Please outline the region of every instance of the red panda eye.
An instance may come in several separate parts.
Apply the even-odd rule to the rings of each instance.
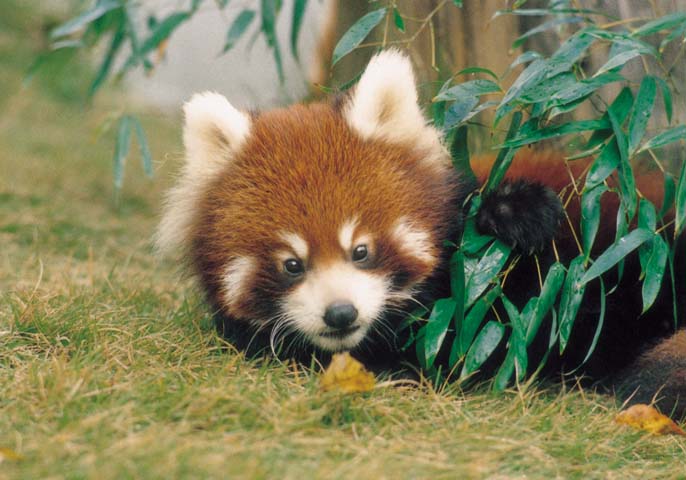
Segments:
[[[366,245],[362,244],[355,247],[352,254],[352,260],[355,262],[360,262],[365,261],[368,257],[368,250]]]
[[[298,276],[304,273],[304,267],[301,261],[296,259],[291,258],[286,260],[283,264],[284,266],[284,270],[288,275],[293,276]]]

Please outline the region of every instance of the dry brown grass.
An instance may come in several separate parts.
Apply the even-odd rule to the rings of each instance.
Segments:
[[[455,387],[382,387],[369,394],[345,396],[318,391],[316,375],[303,367],[246,360],[215,336],[207,312],[190,285],[169,265],[155,263],[149,247],[167,164],[179,157],[178,121],[151,114],[144,119],[159,164],[155,182],[144,180],[133,156],[120,206],[113,206],[110,168],[112,131],[100,137],[98,131],[115,101],[110,92],[88,111],[37,84],[28,90],[19,90],[19,72],[29,60],[29,48],[14,41],[0,21],[0,80],[4,84],[0,97],[0,255],[0,446],[20,454],[22,459],[0,462],[0,478],[176,478],[180,477],[309,478],[685,478],[684,440],[674,437],[652,437],[616,426],[612,421],[618,409],[610,399],[575,390],[531,389],[496,395],[484,389],[464,393]]]

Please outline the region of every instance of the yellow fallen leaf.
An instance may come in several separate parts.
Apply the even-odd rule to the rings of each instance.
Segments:
[[[668,417],[658,412],[654,407],[643,404],[636,404],[619,413],[615,419],[616,423],[628,425],[634,428],[646,431],[653,434],[660,435],[674,434],[679,435],[686,435],[686,432]]]
[[[361,363],[352,357],[348,352],[334,354],[331,362],[328,368],[322,374],[320,380],[320,386],[323,391],[331,391],[335,390],[347,393],[360,392],[364,392],[372,390],[376,382],[374,375],[365,369]]]
[[[8,448],[0,447],[0,464],[4,461],[14,461],[14,462],[22,460],[24,457],[13,450]]]

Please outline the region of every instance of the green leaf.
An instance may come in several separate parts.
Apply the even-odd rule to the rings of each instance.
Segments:
[[[511,148],[508,146],[500,149],[492,168],[484,190],[487,193],[494,191],[498,186],[504,177],[509,167],[516,152],[516,148]],[[515,112],[513,115],[512,120],[505,139],[506,144],[515,136],[518,131],[521,124],[522,114],[521,112]]]
[[[489,321],[482,329],[469,350],[466,356],[464,365],[461,372],[460,377],[462,379],[475,372],[490,356],[500,343],[504,335],[505,327],[500,323],[493,321]]]
[[[554,138],[575,133],[592,130],[598,130],[606,128],[611,124],[603,118],[594,120],[583,120],[570,122],[562,125],[542,128],[529,135],[525,135],[514,138],[503,143],[501,147],[519,147],[540,141],[546,139]]]
[[[556,93],[560,91],[571,87],[577,84],[577,78],[572,72],[563,72],[555,76],[546,79],[538,83],[535,88],[530,89],[523,93],[517,98],[517,102],[527,104],[535,104],[541,102],[547,102]]]
[[[651,115],[656,95],[656,83],[654,77],[646,76],[642,81],[637,95],[629,125],[629,153],[633,153],[637,148],[644,135],[649,119]]]
[[[468,126],[460,126],[454,133],[450,147],[450,151],[453,165],[457,172],[461,172],[465,179],[470,182],[476,182],[476,177],[471,168],[468,144]]]
[[[153,174],[153,167],[152,158],[146,137],[140,121],[134,117],[129,117],[134,130],[140,150],[144,171],[147,176],[152,178]]]
[[[675,237],[680,234],[686,222],[686,162],[682,161],[681,171],[676,191],[676,202],[675,225]]]
[[[659,134],[644,143],[637,153],[640,153],[649,149],[658,148],[677,141],[686,139],[686,125],[678,125]]]
[[[565,88],[559,88],[556,92],[552,94],[548,103],[547,107],[563,105],[572,102],[584,99],[598,89],[608,84],[619,81],[623,81],[624,77],[617,73],[611,72],[600,76],[594,77],[577,82]]]
[[[190,18],[190,14],[187,12],[178,12],[170,15],[156,25],[149,37],[141,44],[139,55],[144,56],[156,48],[173,33],[173,31]]]
[[[619,53],[611,58],[602,66],[598,70],[593,77],[599,76],[609,71],[619,67],[623,67],[628,61],[636,57],[641,55],[641,52],[635,49],[630,50]]]
[[[441,347],[456,308],[456,303],[454,299],[450,298],[438,299],[434,304],[431,314],[425,327],[424,346],[425,364],[427,368],[431,368]]]
[[[686,12],[677,12],[657,19],[647,23],[632,32],[632,37],[638,37],[650,35],[666,29],[671,29],[686,22]]]
[[[475,336],[484,319],[486,314],[491,307],[494,301],[501,295],[502,291],[499,285],[497,285],[485,293],[474,305],[469,311],[465,317],[461,327],[457,333],[451,350],[450,359],[450,367],[452,368],[459,359],[465,356],[471,346]]]
[[[542,58],[542,55],[540,53],[533,51],[526,51],[517,57],[508,67],[505,74],[503,76],[507,75],[511,70],[520,65],[526,63]]]
[[[507,261],[512,248],[499,241],[495,241],[486,251],[471,271],[466,263],[465,267],[466,289],[466,303],[468,306],[473,304],[476,299],[481,295],[492,282],[494,278],[500,271]]]
[[[300,32],[308,0],[295,0],[294,3],[291,28],[291,48],[293,55],[296,60],[299,60],[298,50],[297,45]]]
[[[520,380],[524,378],[528,365],[528,358],[527,354],[521,315],[515,306],[503,295],[501,299],[510,320],[512,327],[512,333],[509,339],[508,352],[505,360],[496,375],[494,386],[495,390],[500,391],[504,390],[509,383],[513,372],[517,371],[517,379]]]
[[[585,190],[582,196],[581,203],[581,225],[582,247],[585,254],[586,261],[590,256],[593,245],[600,223],[600,200],[602,195],[607,191],[607,187],[603,183],[594,187],[589,190]]]
[[[564,352],[571,334],[573,325],[585,292],[585,283],[580,280],[584,274],[584,256],[578,256],[570,263],[561,296],[559,310],[560,308],[560,353]]]
[[[275,62],[280,83],[284,82],[285,78],[278,39],[276,32],[276,21],[280,5],[280,0],[261,0],[261,29],[267,41],[267,43],[272,49]]]
[[[581,17],[563,17],[561,18],[557,18],[546,22],[526,32],[515,40],[512,45],[511,49],[517,49],[530,37],[564,24],[579,23],[585,20]]]
[[[112,35],[112,39],[94,79],[89,87],[87,95],[88,99],[92,98],[102,85],[109,74],[114,60],[123,43],[125,38],[126,28],[123,18],[119,26]]]
[[[668,123],[671,123],[673,111],[673,102],[672,98],[671,91],[667,83],[664,79],[657,77],[656,79],[660,86],[663,98],[665,111]]]
[[[119,123],[115,148],[114,157],[114,184],[116,190],[121,190],[123,183],[126,158],[127,158],[129,152],[131,140],[131,117],[127,115],[121,117]]]
[[[500,81],[498,77],[492,70],[482,67],[467,67],[457,72],[453,77],[460,75],[468,74],[483,73],[491,76],[496,82]]]
[[[398,7],[394,7],[393,10],[394,23],[397,29],[402,32],[405,32],[405,26],[404,21],[397,8]]]
[[[665,171],[664,178],[664,192],[662,205],[659,214],[660,218],[664,218],[665,216],[670,210],[674,204],[676,188],[676,184],[673,176]]]
[[[655,235],[645,269],[645,275],[642,287],[642,294],[643,308],[642,313],[645,313],[653,304],[660,290],[669,254],[669,246],[659,235]]]
[[[459,8],[462,8],[463,6],[463,0],[452,0],[453,4]]]
[[[69,20],[51,31],[50,35],[51,41],[61,37],[69,35],[83,28],[87,25],[103,16],[107,13],[122,6],[121,0],[100,0],[90,9],[78,16]]]
[[[598,257],[590,268],[586,271],[581,280],[581,284],[585,284],[601,275],[610,269],[645,242],[653,238],[654,232],[644,229],[637,228],[626,235],[622,237]]]
[[[678,38],[683,37],[686,33],[686,23],[683,23],[681,26],[675,29],[666,36],[661,42],[659,46],[658,51],[662,54],[666,48],[668,44]]]
[[[256,14],[256,12],[252,10],[243,10],[233,21],[228,31],[222,53],[225,53],[230,50],[245,32],[253,20]]]
[[[607,111],[612,126],[620,156],[620,160],[618,168],[620,189],[620,195],[622,206],[629,220],[632,219],[635,213],[637,198],[636,186],[631,165],[629,161],[628,140],[621,128],[621,123],[611,106]]]
[[[604,147],[600,154],[593,163],[586,177],[584,190],[590,191],[603,183],[619,165],[620,160],[620,156],[616,140],[615,138]]]
[[[449,130],[461,123],[468,117],[472,110],[477,104],[479,100],[474,96],[467,96],[451,103],[445,114],[443,126],[444,130]]]
[[[387,12],[387,8],[382,8],[368,13],[361,18],[347,30],[338,42],[334,50],[332,57],[332,66],[336,64],[339,60],[356,48],[384,18]]]
[[[528,322],[525,337],[526,345],[530,345],[533,341],[543,321],[552,308],[562,287],[565,276],[565,269],[561,263],[556,262],[549,269],[543,284],[539,297],[531,300],[522,312],[522,316],[524,321]]]
[[[600,310],[598,319],[598,323],[596,327],[595,333],[588,350],[586,354],[579,367],[583,366],[587,361],[595,350],[599,338],[601,333],[604,322],[606,310],[606,294],[605,285],[602,279],[599,279],[600,287]]]
[[[490,80],[478,79],[459,84],[444,91],[440,91],[432,101],[447,101],[460,100],[466,97],[477,97],[484,94],[500,92],[501,90],[498,84]]]

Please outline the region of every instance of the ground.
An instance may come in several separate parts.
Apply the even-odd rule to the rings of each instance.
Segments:
[[[246,360],[216,337],[200,297],[174,265],[156,260],[150,246],[163,190],[181,158],[179,117],[144,111],[126,103],[124,92],[111,88],[88,106],[82,102],[88,70],[78,61],[59,77],[49,71],[22,88],[22,76],[42,42],[39,17],[20,9],[0,13],[0,209],[0,460],[0,478],[169,478],[190,477],[305,478],[686,478],[686,442],[680,437],[654,437],[613,424],[618,407],[612,399],[586,391],[533,385],[494,395],[487,387],[463,392],[456,385],[419,387],[382,385],[371,393],[345,396],[319,391],[316,371],[290,365]],[[114,129],[107,127],[124,106],[142,117],[156,161],[155,179],[144,178],[135,150],[128,161],[125,185],[117,204],[114,200],[111,165]]]

